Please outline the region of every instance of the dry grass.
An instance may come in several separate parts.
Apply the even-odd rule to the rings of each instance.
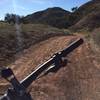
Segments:
[[[80,20],[74,25],[69,28],[70,30],[77,31],[84,31],[84,30],[88,31],[92,31],[97,28],[100,27],[100,22],[99,24],[100,20],[100,11],[96,12],[95,11],[91,13],[86,16],[85,14],[85,17],[84,17]]]
[[[51,37],[65,35],[69,34],[69,32],[65,32],[62,30],[55,28],[45,25],[35,24],[25,24],[24,26],[24,24],[17,26],[17,30],[16,27],[13,25],[12,25],[5,23],[0,23],[0,66],[8,65],[8,64],[12,62],[17,58],[14,58],[14,55],[19,52],[23,51],[23,49],[26,49],[30,47],[30,46],[39,42],[47,39]]]
[[[95,29],[92,33],[91,36],[94,41],[94,43],[100,47],[100,28]]]

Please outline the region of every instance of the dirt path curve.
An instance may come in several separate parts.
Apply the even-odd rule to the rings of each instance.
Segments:
[[[68,56],[68,61],[70,62],[66,65],[67,66],[62,68],[56,73],[51,73],[44,77],[34,82],[33,83],[30,87],[32,96],[34,99],[35,100],[100,100],[100,66],[96,64],[95,54],[93,52],[90,45],[86,42],[76,50]],[[31,47],[27,50],[25,50],[19,59],[14,63],[11,66],[14,71],[15,74],[19,80],[23,79],[26,76],[33,71],[36,66],[42,63],[48,59],[54,53],[64,48],[73,40],[80,37],[81,36],[60,36],[62,37],[57,37],[51,38],[47,40],[42,42],[37,45]]]

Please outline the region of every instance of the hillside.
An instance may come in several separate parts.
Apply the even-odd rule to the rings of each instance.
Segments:
[[[15,55],[20,52],[23,51],[23,50],[28,48],[32,45],[39,43],[39,42],[47,39],[51,37],[54,37],[58,35],[58,36],[70,34],[68,32],[64,32],[64,31],[57,28],[54,28],[47,25],[35,24],[29,24],[16,26],[15,24],[15,26],[10,24],[4,23],[0,23],[0,66],[2,66],[7,65],[16,60],[16,59]]]
[[[48,9],[34,13],[26,16],[22,19],[24,22],[25,23],[40,23],[53,26],[54,27],[62,28],[66,28],[71,27],[71,30],[76,30],[74,29],[78,30],[79,28],[79,30],[85,28],[83,29],[87,29],[86,24],[88,24],[88,26],[89,30],[94,29],[95,29],[96,26],[100,21],[100,19],[98,16],[98,23],[97,23],[93,23],[96,21],[97,22],[96,17],[97,16],[100,14],[98,13],[100,10],[100,0],[92,0],[90,1],[89,1],[81,6],[77,9],[75,10],[77,11],[71,12],[67,11],[59,7],[48,8]],[[88,20],[88,19],[91,15],[91,19]],[[75,28],[74,26],[75,24]],[[99,24],[98,26],[100,26]]]
[[[83,31],[81,30],[85,31],[83,30],[90,31],[91,31],[95,29],[100,27],[100,11],[96,12],[93,11],[93,12],[84,17],[74,25],[69,28],[71,30],[77,31],[79,30]]]
[[[78,16],[75,17],[77,17],[77,21],[78,21],[83,18],[89,14],[93,12],[97,12],[100,11],[100,0],[90,0],[90,1],[84,4],[77,9],[74,13],[74,14]]]
[[[84,29],[88,30],[92,30],[98,27],[100,27],[100,23],[99,25],[100,21],[100,0],[92,0],[88,2],[79,7],[73,14],[72,12],[73,22],[73,26],[70,26],[72,27],[68,29],[76,31],[79,30],[86,30]]]
[[[97,53],[97,51],[95,55],[94,49],[90,46],[92,45],[93,47],[93,44],[91,44],[86,40],[85,39],[86,42],[76,50],[67,57],[68,61],[68,64],[64,67],[63,67],[56,73],[50,73],[46,76],[39,79],[32,84],[29,89],[31,92],[32,97],[36,100],[100,100],[100,87],[99,89],[100,83],[100,65],[99,63],[100,59],[97,59],[100,57]],[[73,40],[80,37],[81,36],[63,36],[59,37],[57,36],[58,37],[54,37],[35,45],[24,51],[20,58],[15,63],[11,64],[11,68],[13,69],[15,74],[20,81],[22,79],[32,71],[33,71],[36,66],[42,63],[48,59],[54,52],[61,50],[64,48]],[[3,87],[4,83],[2,82],[3,85],[0,88],[1,90]]]
[[[54,27],[63,28],[68,28],[66,27],[70,26],[69,18],[70,12],[58,7],[53,7],[55,8],[49,8],[45,10],[37,12],[27,16],[23,19],[24,21],[24,23],[40,23],[50,25]]]

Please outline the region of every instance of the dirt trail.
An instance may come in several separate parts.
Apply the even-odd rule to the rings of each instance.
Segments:
[[[50,73],[46,76],[34,82],[33,83],[30,87],[32,96],[35,100],[100,100],[100,66],[97,61],[94,53],[91,48],[90,44],[86,42],[87,43],[85,43],[67,57],[69,62],[68,63],[66,66],[66,67],[61,68],[57,73]],[[48,59],[54,53],[66,47],[70,42],[79,37],[80,36],[60,36],[62,37],[57,37],[51,38],[38,44],[38,45],[33,46],[26,50],[21,55],[20,59],[19,59],[14,63],[11,66],[14,71],[15,74],[19,80],[23,79],[26,76],[33,71],[36,66],[42,63]]]

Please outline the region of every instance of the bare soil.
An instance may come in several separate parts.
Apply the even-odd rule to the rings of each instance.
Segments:
[[[46,76],[39,79],[34,82],[33,83],[29,88],[29,89],[31,92],[32,98],[35,100],[100,100],[100,64],[98,59],[100,58],[99,54],[95,53],[89,42],[85,39],[85,41],[83,45],[78,48],[73,53],[69,54],[67,58],[68,60],[68,64],[64,67],[63,67],[56,73],[50,73]],[[24,50],[23,54],[19,54],[20,58],[12,64],[11,63],[11,67],[13,70],[18,79],[21,80],[26,76],[33,71],[36,66],[42,63],[48,59],[49,59],[51,55],[56,52],[61,50],[67,47],[68,44],[75,39],[79,38],[81,36],[62,36],[58,37],[54,37],[40,43],[34,46],[32,46],[28,49]],[[1,81],[0,84],[1,84],[0,89],[1,90],[5,81]]]

